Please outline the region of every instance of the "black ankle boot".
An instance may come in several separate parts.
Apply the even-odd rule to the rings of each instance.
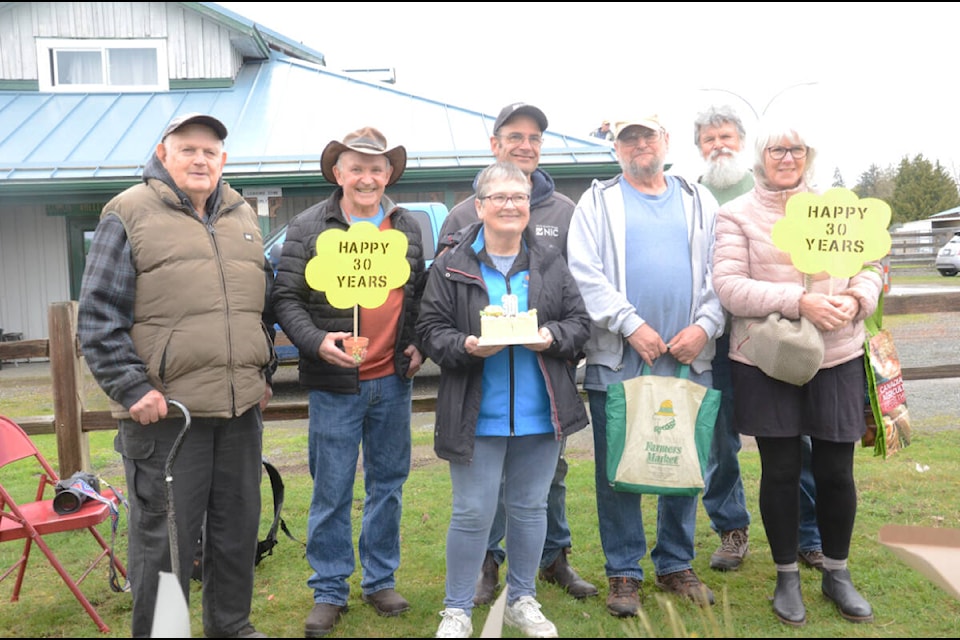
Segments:
[[[853,622],[873,622],[872,606],[859,594],[853,585],[848,569],[832,570],[824,569],[822,573],[822,592],[825,597],[835,603],[842,617]]]
[[[787,572],[778,571],[773,603],[773,609],[775,614],[781,622],[794,626],[801,626],[805,624],[805,609],[802,597],[800,575],[799,571]]]

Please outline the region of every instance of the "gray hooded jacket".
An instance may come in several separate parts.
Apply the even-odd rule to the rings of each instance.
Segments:
[[[625,241],[626,215],[620,175],[605,181],[594,180],[576,205],[567,240],[567,256],[570,270],[578,284],[592,320],[591,336],[585,347],[587,364],[602,364],[616,371],[622,366],[624,340],[646,322],[626,298],[626,246]],[[724,331],[724,313],[712,284],[712,260],[717,201],[703,185],[690,184],[678,176],[668,175],[667,180],[679,180],[689,235],[693,301],[688,323],[702,327],[710,340],[691,365],[696,373],[710,370],[715,350],[715,340]]]

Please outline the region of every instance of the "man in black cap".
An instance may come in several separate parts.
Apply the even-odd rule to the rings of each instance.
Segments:
[[[504,107],[496,120],[490,142],[491,150],[496,160],[518,165],[531,181],[530,218],[529,224],[538,240],[558,246],[565,257],[567,232],[575,205],[570,198],[555,191],[555,183],[551,176],[539,167],[540,155],[548,122],[544,113],[537,107],[523,103],[513,103]],[[539,579],[560,585],[571,595],[579,599],[597,595],[599,589],[580,577],[567,560],[572,545],[571,534],[565,513],[565,479],[568,465],[564,456],[565,440],[561,446],[556,472],[548,494],[547,532],[540,564]],[[499,586],[499,567],[506,557],[501,542],[505,535],[505,512],[501,501],[490,533],[488,549],[477,585],[474,602],[478,605],[491,603]],[[458,230],[477,220],[475,196],[471,195],[451,210],[440,231],[439,247],[451,247],[459,242]]]
[[[223,179],[225,125],[210,115],[191,113],[171,120],[143,173],[143,181],[113,198],[103,209],[89,251],[79,299],[79,336],[85,358],[96,380],[111,400],[112,413],[119,421],[114,447],[123,457],[129,503],[128,576],[133,597],[132,637],[152,636],[160,571],[170,571],[165,469],[167,458],[186,423],[179,412],[169,413],[168,399],[177,400],[189,409],[192,419],[174,463],[172,484],[179,566],[174,568],[185,598],[189,599],[192,566],[203,523],[203,624],[206,637],[267,637],[249,623],[259,527],[262,450],[262,411],[271,397],[270,377],[275,365],[267,306],[273,271],[265,259],[257,214]]]
[[[289,225],[277,271],[273,303],[280,326],[299,351],[299,381],[309,391],[309,465],[314,484],[308,519],[307,559],[314,572],[306,584],[312,589],[314,605],[305,621],[305,638],[323,637],[332,631],[347,608],[355,557],[360,558],[362,599],[383,616],[396,616],[409,609],[409,602],[396,591],[396,572],[400,563],[400,527],[403,485],[409,475],[411,452],[412,379],[424,361],[414,334],[425,267],[419,223],[408,210],[395,205],[384,192],[403,175],[407,156],[403,145],[389,148],[382,132],[366,126],[328,143],[321,155],[321,171],[326,180],[338,186],[328,198],[296,215]],[[322,234],[375,233],[379,231],[407,236],[405,259],[409,266],[409,279],[393,284],[380,306],[341,307],[328,292],[313,289],[307,280],[308,262],[317,263],[317,238]],[[356,470],[362,445],[365,493],[359,551],[355,554],[351,521]],[[369,347],[355,358],[346,348],[347,339],[358,335],[369,339]]]

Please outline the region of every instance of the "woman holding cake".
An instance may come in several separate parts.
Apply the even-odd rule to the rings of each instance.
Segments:
[[[437,637],[469,637],[476,579],[486,552],[488,533],[496,511],[502,477],[509,534],[506,540],[508,593],[504,621],[532,637],[557,637],[556,627],[541,614],[536,597],[536,577],[545,536],[547,495],[559,452],[560,439],[586,427],[589,421],[576,385],[573,367],[589,335],[590,321],[578,289],[558,248],[541,243],[528,231],[530,182],[520,168],[510,163],[493,163],[478,175],[475,200],[479,221],[466,229],[460,243],[437,258],[431,268],[422,301],[417,328],[423,350],[441,369],[435,424],[435,452],[449,462],[454,504],[447,536],[447,569],[445,607]],[[539,342],[534,342],[529,334],[481,340],[481,312],[537,318]]]

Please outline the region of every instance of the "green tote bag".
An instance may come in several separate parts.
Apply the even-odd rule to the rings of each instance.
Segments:
[[[698,495],[704,488],[703,474],[709,454],[721,397],[720,391],[699,384],[689,379],[689,365],[680,364],[676,376],[660,376],[652,374],[646,364],[640,376],[608,386],[606,410],[607,422],[607,479],[615,490],[634,493],[685,496]]]

